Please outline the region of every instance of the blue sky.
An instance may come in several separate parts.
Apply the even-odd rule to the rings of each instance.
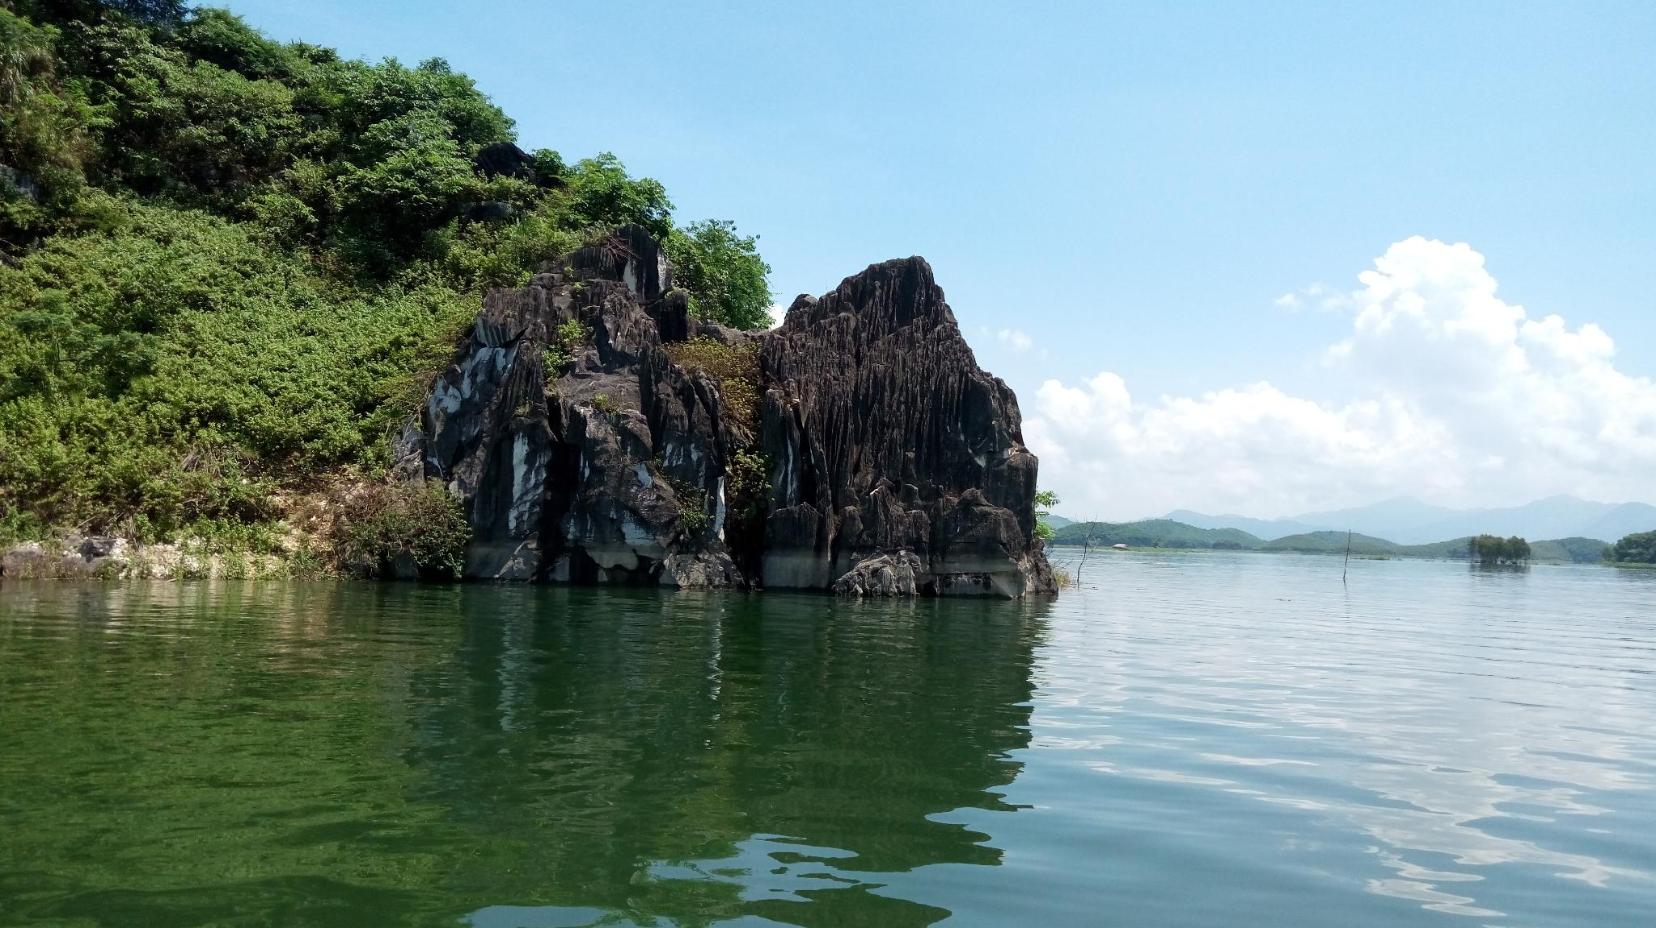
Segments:
[[[229,6],[275,38],[301,38],[368,59],[446,57],[517,120],[521,144],[580,156],[606,150],[667,185],[683,218],[724,217],[759,235],[780,301],[825,290],[872,261],[917,253],[928,257],[982,363],[1016,387],[1050,483],[1089,514],[1126,519],[1184,505],[1270,515],[1410,493],[1451,505],[1509,503],[1552,492],[1628,498],[1655,466],[1656,387],[1656,167],[1656,4],[1644,3],[1074,3],[462,3],[235,0]],[[1388,361],[1426,357],[1530,378],[1519,390],[1484,383],[1486,405],[1445,411],[1444,392],[1374,373]],[[1511,347],[1491,328],[1465,356],[1418,349],[1462,337],[1483,288],[1448,245],[1464,241],[1483,258],[1503,305],[1523,304]],[[1553,351],[1539,320],[1561,315],[1566,336],[1592,322],[1615,343],[1567,370],[1530,358],[1513,374],[1510,351]],[[1361,313],[1416,285],[1437,324],[1418,327],[1416,344],[1362,326]],[[1489,408],[1540,402],[1562,388],[1580,409],[1493,423]],[[1412,235],[1444,244],[1397,251],[1392,283],[1376,290],[1356,276]],[[1614,422],[1584,411],[1598,391],[1637,410]],[[1286,480],[1277,471],[1296,455],[1325,461]]]

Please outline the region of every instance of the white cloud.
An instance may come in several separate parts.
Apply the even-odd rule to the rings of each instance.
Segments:
[[[1349,308],[1349,295],[1328,289],[1323,283],[1313,283],[1296,291],[1285,293],[1279,296],[1273,301],[1276,306],[1284,310],[1293,311],[1309,308],[1325,311],[1337,311]]]
[[[1292,305],[1344,306],[1352,315],[1352,332],[1322,353],[1328,379],[1352,399],[1334,404],[1288,395],[1265,381],[1194,396],[1136,400],[1121,377],[1106,371],[1076,386],[1049,379],[1037,390],[1025,437],[1042,462],[1042,484],[1061,492],[1066,516],[1123,517],[1157,514],[1179,507],[1273,515],[1408,494],[1456,504],[1515,503],[1559,491],[1612,500],[1646,498],[1656,460],[1656,383],[1615,368],[1613,340],[1601,327],[1590,323],[1573,328],[1556,314],[1538,318],[1500,298],[1482,255],[1469,247],[1415,237],[1392,245],[1351,293],[1299,291]]]
[[[773,303],[768,306],[767,311],[771,323],[769,327],[773,329],[780,326],[787,312],[787,308],[778,303]]]
[[[995,333],[996,339],[1002,343],[1007,345],[1017,352],[1024,352],[1033,347],[1033,338],[1021,330],[1013,328],[1002,328]]]

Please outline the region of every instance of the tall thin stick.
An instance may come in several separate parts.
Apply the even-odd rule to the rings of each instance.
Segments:
[[[1349,559],[1351,550],[1352,532],[1348,527],[1348,536],[1342,571],[1342,584],[1347,585],[1347,576],[1349,565]]]

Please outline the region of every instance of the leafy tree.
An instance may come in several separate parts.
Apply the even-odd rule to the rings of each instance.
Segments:
[[[564,197],[572,220],[606,228],[635,223],[646,228],[659,240],[666,240],[672,230],[671,219],[672,204],[663,186],[653,179],[630,177],[621,161],[612,154],[606,152],[578,162],[564,174]]]
[[[1056,533],[1048,520],[1052,508],[1060,504],[1060,499],[1054,491],[1040,491],[1035,494],[1034,502],[1036,507],[1036,521],[1035,534],[1045,541],[1052,541]]]
[[[731,221],[708,220],[693,223],[670,234],[666,241],[666,248],[673,267],[674,283],[689,292],[692,311],[701,317],[742,329],[760,329],[769,326],[768,309],[773,299],[767,280],[770,269],[757,252],[757,236],[741,236]]]
[[[1617,541],[1611,549],[1610,556],[1611,560],[1621,563],[1656,564],[1656,531],[1630,534]]]
[[[1486,566],[1519,565],[1527,563],[1531,556],[1531,547],[1525,539],[1515,536],[1504,539],[1497,536],[1484,534],[1470,539],[1468,543],[1468,554],[1480,564]]]

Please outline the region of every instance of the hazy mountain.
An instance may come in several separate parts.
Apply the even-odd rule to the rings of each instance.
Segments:
[[[1264,520],[1235,516],[1211,516],[1185,510],[1169,514],[1167,518],[1204,528],[1236,528],[1268,540],[1321,531],[1351,531],[1388,540],[1403,545],[1416,545],[1480,534],[1517,535],[1532,539],[1585,538],[1612,542],[1629,533],[1656,530],[1656,506],[1636,502],[1618,504],[1594,502],[1567,495],[1557,495],[1516,507],[1458,510],[1432,505],[1410,498],[1399,498],[1357,508],[1308,513],[1281,520]]]
[[[1616,505],[1579,533],[1585,537],[1613,542],[1629,534],[1656,530],[1656,506],[1633,502]]]
[[[1462,535],[1480,533],[1455,530],[1437,531],[1424,528],[1448,521],[1457,511],[1406,497],[1401,497],[1349,509],[1309,513],[1292,517],[1292,521],[1313,525],[1324,530],[1347,531],[1376,536],[1401,544],[1415,544],[1437,541]]]
[[[1075,520],[1070,519],[1054,514],[1050,514],[1045,517],[1046,522],[1054,529],[1059,529],[1075,523]]]

